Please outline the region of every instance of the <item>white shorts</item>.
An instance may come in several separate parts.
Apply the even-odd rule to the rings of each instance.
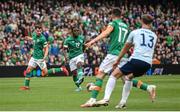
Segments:
[[[77,65],[79,62],[84,63],[84,54],[81,54],[71,59],[69,63],[70,69],[72,71],[73,71],[77,69]]]
[[[112,69],[113,65],[117,59],[119,57],[117,55],[107,54],[107,55],[103,61],[101,63],[99,69],[99,71],[106,73],[110,73],[110,72]],[[127,64],[128,59],[126,58],[122,58],[118,66],[119,67],[123,66],[126,62]]]
[[[44,60],[43,62],[42,59],[34,59],[32,56],[29,62],[28,65],[29,66],[31,66],[35,68],[38,66],[39,66],[41,70],[45,68],[47,68],[47,66]]]

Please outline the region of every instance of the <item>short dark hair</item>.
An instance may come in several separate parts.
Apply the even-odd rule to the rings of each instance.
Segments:
[[[144,14],[142,17],[142,22],[145,24],[151,24],[152,23],[154,18],[150,15],[148,14]]]
[[[76,29],[78,29],[78,27],[74,25],[75,26],[72,26],[70,27],[72,31]]]
[[[42,29],[42,26],[40,24],[36,24],[38,25],[35,25],[35,29]]]
[[[121,12],[119,8],[116,7],[112,9],[111,14],[117,17],[120,17],[121,16]]]

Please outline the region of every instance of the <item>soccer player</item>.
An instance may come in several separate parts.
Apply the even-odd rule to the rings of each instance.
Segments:
[[[122,96],[122,97],[119,103],[115,108],[124,108],[126,107],[126,103],[132,87],[132,79],[135,77],[141,76],[150,69],[151,65],[152,65],[152,61],[154,50],[155,45],[156,43],[157,37],[155,33],[151,31],[151,23],[153,22],[153,18],[152,16],[147,14],[148,15],[143,15],[141,20],[142,24],[142,27],[143,28],[132,31],[129,35],[127,41],[125,45],[121,51],[116,61],[113,65],[113,68],[114,70],[111,75],[117,78],[117,79],[123,76],[125,76],[125,83],[123,87]],[[129,60],[126,64],[121,67],[117,67],[119,63],[123,57],[131,47],[133,47],[134,45],[134,51]],[[152,97],[153,101],[155,98],[155,88],[153,93],[154,93]]]
[[[104,31],[94,39],[87,43],[86,46],[86,47],[90,47],[93,44],[99,40],[108,36],[109,36],[110,39],[109,42],[110,47],[109,45],[108,53],[104,60],[102,62],[99,68],[99,72],[96,76],[95,88],[93,89],[91,93],[92,93],[91,97],[86,103],[81,105],[81,107],[92,107],[95,105],[98,94],[101,89],[104,77],[105,77],[105,74],[108,74],[112,70],[113,64],[116,60],[120,51],[124,45],[128,32],[128,26],[120,19],[121,15],[121,13],[120,9],[116,8],[115,7],[112,11],[112,17],[113,21],[109,23],[105,31]],[[121,64],[125,64],[123,63],[126,62],[126,58],[124,58],[121,60]]]
[[[33,50],[33,55],[30,60],[28,64],[28,66],[26,70],[25,82],[25,86],[23,86],[19,89],[24,90],[28,90],[30,89],[29,84],[30,84],[31,72],[35,69],[38,65],[42,71],[42,76],[46,76],[52,74],[54,74],[58,72],[62,71],[67,75],[69,74],[66,68],[65,67],[57,68],[52,68],[48,70],[47,67],[46,63],[45,61],[48,55],[48,45],[46,40],[44,36],[43,35],[41,30],[42,30],[41,26],[37,25],[35,27],[35,31],[32,35],[32,39],[31,37],[26,37],[29,39],[27,40],[32,40],[33,42],[33,46],[34,52]]]
[[[108,50],[108,54],[105,58],[101,64],[99,68],[99,73],[96,77],[95,87],[93,88],[91,98],[84,104],[80,106],[83,107],[90,107],[103,105],[107,106],[113,89],[111,86],[114,86],[116,82],[116,78],[114,76],[110,76],[106,86],[104,99],[102,102],[101,100],[97,102],[96,103],[96,99],[100,90],[102,86],[103,80],[105,76],[105,74],[110,73],[111,69],[112,71],[113,64],[116,60],[120,51],[123,47],[125,43],[128,32],[128,26],[124,23],[122,22],[120,18],[121,14],[120,10],[118,8],[114,8],[116,9],[113,9],[112,14],[113,21],[109,23],[109,24],[105,31],[103,32],[93,40],[86,44],[87,47],[89,47],[94,43],[99,40],[108,36],[110,37],[109,45],[110,45],[109,49]],[[146,90],[150,92],[151,95],[153,91],[146,88],[151,87],[151,85],[148,85],[138,80],[133,80],[133,86],[141,89]],[[119,66],[120,66],[124,65],[127,61],[127,58],[124,57],[121,61]]]
[[[84,61],[84,57],[83,48],[84,42],[84,38],[81,34],[79,29],[76,27],[72,27],[71,30],[71,36],[69,36],[65,39],[64,44],[64,49],[67,49],[68,51],[68,58],[70,59],[69,63],[70,69],[73,74],[73,80],[75,84],[77,87],[76,91],[81,91],[82,89],[80,85],[83,83],[84,79],[83,67]],[[65,58],[67,61],[67,57],[65,54]]]

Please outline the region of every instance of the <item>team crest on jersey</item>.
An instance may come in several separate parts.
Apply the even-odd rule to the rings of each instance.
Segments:
[[[80,43],[78,43],[80,42],[76,43],[76,47],[80,47]]]

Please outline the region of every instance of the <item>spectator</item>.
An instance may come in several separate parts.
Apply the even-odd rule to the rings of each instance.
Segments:
[[[69,30],[72,25],[77,25],[81,29],[87,40],[89,40],[97,36],[107,25],[111,19],[109,12],[111,11],[115,4],[113,0],[105,1],[93,0],[93,2],[88,1],[84,1],[83,3],[66,0],[56,1],[53,2],[49,0],[45,1],[39,0],[41,1],[36,0],[30,1],[26,3],[22,1],[15,1],[11,0],[6,2],[1,2],[0,7],[0,65],[27,65],[29,58],[32,53],[32,42],[26,40],[25,36],[31,36],[34,29],[35,24],[39,23],[43,23],[43,29],[45,37],[53,36],[54,40],[51,45],[49,51],[49,56],[48,65],[63,64],[61,59],[62,55],[61,49],[63,40],[69,35]],[[124,13],[122,20],[128,24],[131,30],[141,27],[140,20],[142,14],[147,13],[151,14],[154,18],[153,25],[153,29],[159,37],[156,45],[154,58],[159,61],[163,64],[180,64],[180,20],[179,5],[173,1],[168,1],[165,5],[164,2],[166,0],[156,1],[145,1],[137,0],[133,1],[127,0],[124,2],[120,3],[120,8]],[[108,45],[107,43],[108,39],[105,39],[100,42],[96,43],[91,49],[85,50],[86,60],[86,64],[93,65],[99,64],[104,57],[107,53]]]

